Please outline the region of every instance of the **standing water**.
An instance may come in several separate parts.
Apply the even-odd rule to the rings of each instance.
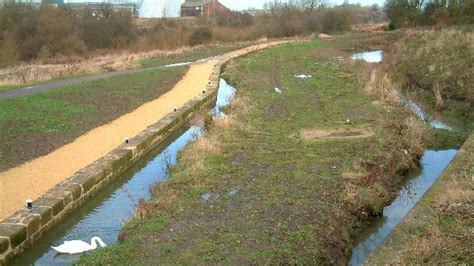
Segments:
[[[13,263],[17,265],[69,265],[78,259],[80,255],[71,255],[59,254],[49,247],[57,246],[68,240],[81,240],[89,242],[92,236],[99,236],[109,245],[116,243],[121,229],[124,223],[129,220],[135,211],[137,202],[141,199],[147,199],[151,198],[150,189],[155,183],[165,181],[169,174],[169,166],[175,164],[179,153],[188,143],[197,139],[205,133],[202,127],[192,126],[186,130],[165,148],[153,153],[118,178],[105,189],[59,224],[31,247],[23,252]],[[214,119],[225,115],[221,109],[229,104],[235,94],[235,90],[221,78],[216,105],[212,112]]]
[[[361,234],[358,240],[358,245],[353,249],[351,259],[348,265],[362,265],[368,257],[384,240],[414,206],[423,195],[431,186],[456,154],[458,150],[452,149],[439,151],[427,150],[424,154],[421,160],[422,170],[421,174],[415,177],[402,186],[396,199],[389,205],[383,209],[383,217],[373,222],[370,227]]]
[[[382,61],[383,57],[383,51],[377,50],[379,51],[375,51],[358,53],[353,54],[351,57],[354,60],[361,60],[365,61],[369,63],[379,63]]]
[[[360,235],[356,242],[357,244],[353,250],[349,265],[362,265],[373,252],[384,240],[415,205],[436,180],[457,153],[457,149],[449,149],[440,151],[426,150],[421,159],[421,163],[422,169],[420,174],[410,179],[402,186],[396,199],[389,205],[383,209],[383,217],[375,221],[365,230]],[[428,115],[416,102],[407,99],[400,94],[401,104],[405,105],[413,111],[420,119],[429,123],[432,127],[452,130],[452,128]],[[351,59],[358,60],[363,60],[372,63],[382,61],[382,51],[376,51],[374,52],[358,53],[353,55]]]

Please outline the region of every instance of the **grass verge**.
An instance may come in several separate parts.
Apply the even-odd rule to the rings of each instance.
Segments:
[[[383,207],[393,196],[398,184],[407,170],[416,166],[423,149],[425,128],[411,113],[388,101],[380,100],[380,94],[369,94],[360,86],[356,75],[345,70],[337,55],[345,54],[343,40],[331,44],[319,39],[306,42],[285,45],[252,54],[234,61],[227,66],[226,77],[237,89],[237,96],[227,111],[228,116],[213,123],[206,135],[183,151],[168,180],[152,188],[153,198],[149,201],[141,201],[135,218],[126,224],[121,234],[121,243],[89,254],[81,258],[80,264],[128,264],[132,262],[147,264],[259,264],[263,263],[304,264],[346,263],[350,255],[354,237]],[[337,131],[337,138],[302,139],[301,134],[315,129],[322,136],[330,136]],[[356,139],[351,132],[369,132]],[[312,75],[306,79],[295,78],[299,74]]]
[[[135,109],[142,104],[157,98],[173,87],[176,82],[183,77],[188,67],[173,68],[158,70],[150,70],[139,73],[129,74],[108,79],[87,82],[50,91],[38,93],[33,95],[0,101],[0,171],[4,170],[46,154],[63,145],[73,140],[84,133],[94,128],[107,123],[122,115]]]

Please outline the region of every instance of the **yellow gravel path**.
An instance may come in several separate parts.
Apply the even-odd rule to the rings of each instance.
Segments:
[[[135,136],[157,121],[164,117],[175,107],[179,108],[202,92],[205,88],[214,66],[220,60],[225,60],[245,54],[258,48],[260,49],[285,42],[279,41],[259,45],[228,53],[220,57],[192,64],[186,74],[171,90],[155,100],[144,104],[135,110],[118,118],[110,123],[94,129],[78,138],[73,142],[62,147],[44,156],[40,157],[22,165],[0,173],[0,220],[11,214],[24,206],[26,199],[35,199],[55,185],[71,176],[76,172],[104,156],[121,144],[125,138]]]

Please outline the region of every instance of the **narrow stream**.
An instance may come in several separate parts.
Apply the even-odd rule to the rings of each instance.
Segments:
[[[376,220],[367,228],[361,233],[356,241],[356,245],[353,249],[349,265],[363,265],[367,259],[380,245],[384,240],[415,205],[432,185],[458,152],[456,149],[438,150],[426,150],[421,159],[421,172],[415,174],[402,184],[398,195],[394,201],[383,209],[383,216]],[[417,103],[406,98],[400,95],[400,103],[411,109],[421,120],[425,121],[435,128],[453,130],[451,127],[440,121],[433,118],[425,112],[422,109]],[[382,61],[382,51],[377,51],[373,52],[353,54],[352,59],[357,60],[364,60],[370,63],[377,63]]]
[[[168,176],[169,166],[175,164],[179,153],[188,143],[197,139],[205,133],[203,127],[191,126],[177,133],[173,141],[165,147],[154,151],[125,173],[83,206],[72,214],[50,231],[32,247],[26,250],[14,261],[13,265],[69,265],[78,259],[81,255],[64,255],[56,253],[50,246],[57,246],[68,240],[81,240],[89,242],[92,236],[100,236],[106,244],[111,245],[117,242],[119,233],[124,223],[129,220],[134,213],[137,202],[141,199],[150,199],[149,188],[158,182],[163,182]],[[224,116],[222,109],[231,102],[236,90],[221,78],[219,87],[216,105],[212,112],[214,119]]]

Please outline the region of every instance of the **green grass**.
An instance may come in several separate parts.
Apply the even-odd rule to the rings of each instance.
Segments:
[[[139,209],[148,213],[144,219],[134,219],[125,225],[122,234],[123,243],[85,255],[79,264],[235,264],[344,264],[349,258],[354,236],[391,197],[397,183],[403,179],[400,173],[413,166],[417,158],[416,147],[411,147],[405,122],[407,113],[395,106],[372,105],[374,99],[363,94],[353,76],[342,71],[337,60],[316,54],[315,50],[335,49],[328,43],[317,40],[277,47],[246,56],[227,65],[225,78],[237,87],[237,98],[227,111],[231,116],[230,122],[212,124],[206,136],[186,148],[180,155],[178,164],[171,169],[171,176],[167,181],[153,189],[154,197]],[[375,133],[372,137],[356,139],[326,139],[305,141],[298,136],[301,129],[367,129]],[[208,192],[213,194],[211,202],[203,202],[201,195]],[[312,74],[312,79],[296,79],[293,74]],[[346,178],[342,173],[360,173],[360,178]],[[234,188],[239,189],[235,196],[227,195]],[[282,94],[274,93],[275,86],[283,90]],[[401,149],[410,151],[408,157]]]
[[[186,72],[187,67],[180,67],[171,69],[150,70],[139,73],[135,73],[107,79],[86,82],[32,95],[10,99],[0,101],[0,171],[45,154],[73,140],[82,134],[96,127],[107,123],[123,114],[131,111],[144,103],[159,97],[163,93],[169,90]]]

